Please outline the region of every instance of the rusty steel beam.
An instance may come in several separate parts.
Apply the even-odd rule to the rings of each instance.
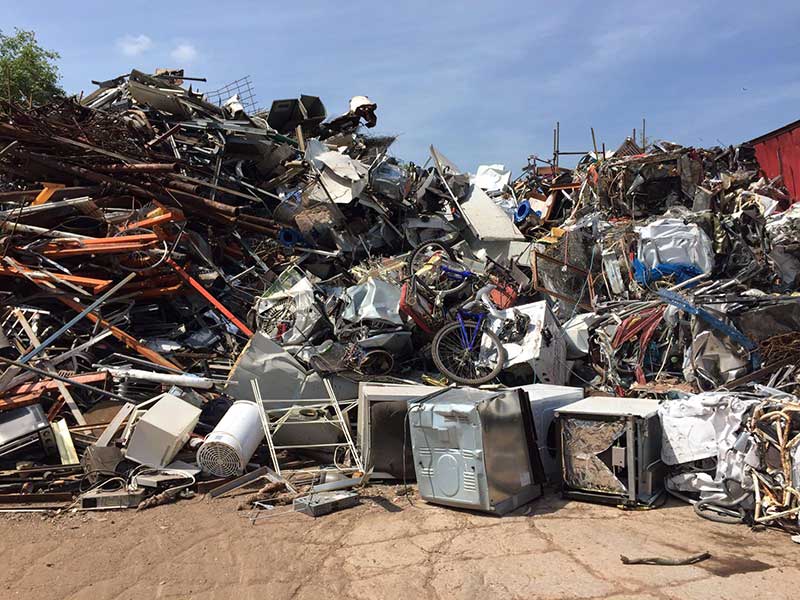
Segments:
[[[213,306],[218,310],[244,334],[248,337],[252,337],[255,334],[212,295],[194,278],[190,275],[171,258],[167,258],[166,263],[170,265],[187,283],[199,293]]]

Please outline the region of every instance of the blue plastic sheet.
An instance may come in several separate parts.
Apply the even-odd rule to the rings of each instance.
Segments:
[[[644,285],[671,275],[675,276],[676,283],[682,283],[698,275],[703,273],[696,265],[678,263],[674,264],[660,263],[651,269],[635,257],[633,260],[634,276],[637,282]]]

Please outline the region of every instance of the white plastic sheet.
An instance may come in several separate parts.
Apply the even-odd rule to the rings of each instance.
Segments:
[[[328,194],[335,203],[348,204],[361,193],[367,184],[368,167],[359,161],[334,150],[329,150],[323,143],[310,141],[306,151],[306,158],[311,161],[321,173],[320,183],[324,186],[327,194],[323,191],[324,197],[315,198],[322,201],[327,200]]]
[[[477,169],[476,173],[473,179],[473,183],[482,189],[488,192],[492,192],[501,191],[510,182],[511,170],[506,170],[504,165],[500,164],[493,164],[491,165],[480,165]]]

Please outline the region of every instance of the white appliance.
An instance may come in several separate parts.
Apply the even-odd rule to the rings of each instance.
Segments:
[[[197,453],[197,463],[203,470],[219,477],[240,476],[265,436],[261,420],[260,409],[256,403],[242,400],[234,402],[215,428],[206,438]]]
[[[408,401],[425,396],[443,388],[435,386],[360,382],[359,386],[358,401],[357,446],[366,470],[375,469],[370,478],[389,478],[414,480],[415,476],[411,454],[411,445],[406,416]],[[407,466],[404,473],[403,464],[404,450]],[[373,432],[381,435],[373,436]],[[392,411],[396,414],[392,417]]]
[[[525,394],[516,390],[487,391],[470,388],[445,388],[437,395],[409,402],[408,413],[415,468],[420,496],[427,502],[503,514],[529,502],[541,495],[544,476],[535,443],[530,404]]]
[[[199,420],[202,410],[167,392],[149,409],[141,417],[135,425],[126,450],[126,457],[131,460],[150,467],[161,469],[169,465],[187,441]]]
[[[545,300],[534,303],[516,306],[505,310],[493,311],[489,323],[490,329],[496,333],[501,333],[505,322],[515,319],[516,315],[521,313],[530,319],[526,332],[519,340],[502,342],[507,354],[505,370],[524,380],[556,385],[561,385],[567,382],[569,371],[566,356],[566,343],[558,322]]]

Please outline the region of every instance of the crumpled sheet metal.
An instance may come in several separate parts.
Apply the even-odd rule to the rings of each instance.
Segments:
[[[598,456],[613,446],[615,441],[625,434],[627,423],[625,419],[606,421],[570,417],[562,421],[564,441],[564,481],[569,487],[582,490],[618,494],[627,494],[627,488]]]
[[[397,325],[403,324],[399,311],[401,288],[375,277],[370,277],[362,284],[350,287],[345,291],[344,296],[347,305],[342,314],[343,318],[350,322],[361,322],[365,320],[382,321]]]
[[[321,173],[320,182],[324,189],[314,192],[314,199],[322,202],[326,200],[341,204],[348,204],[358,197],[367,185],[368,167],[359,161],[334,150],[328,150],[326,146],[320,142],[316,141],[313,145],[309,145],[306,152],[306,158],[311,161]]]
[[[757,400],[747,400],[726,392],[710,392],[691,396],[685,399],[667,400],[660,404],[658,411],[662,426],[662,461],[667,465],[675,465],[715,457],[720,453],[724,454],[735,442],[746,412]]]
[[[318,325],[321,315],[314,301],[314,289],[309,279],[306,276],[287,290],[260,297],[256,303],[257,320],[260,328],[264,330],[274,338],[279,337],[282,344],[287,345],[303,344],[308,341],[314,328]],[[283,334],[278,334],[278,328],[282,323],[290,327]]]
[[[473,184],[468,196],[458,203],[463,215],[469,226],[480,241],[512,241],[525,239],[505,210],[494,202],[482,189]]]
[[[692,324],[693,338],[690,344],[686,348],[684,354],[683,373],[687,382],[695,382],[703,389],[708,389],[709,384],[715,387],[731,381],[745,374],[748,370],[749,360],[746,353],[728,337],[720,334],[698,319],[693,319]]]
[[[695,266],[705,273],[709,273],[714,265],[714,253],[711,240],[700,227],[695,224],[686,224],[680,219],[659,219],[646,226],[637,228],[640,238],[638,253],[638,259],[652,269],[661,263],[670,264],[690,264]]]
[[[259,381],[262,399],[275,401],[286,400],[285,408],[292,405],[292,400],[303,399],[323,399],[329,397],[321,377],[316,372],[307,370],[294,358],[280,346],[261,332],[257,332],[248,343],[231,371],[224,391],[231,397],[241,400],[255,400],[250,381],[254,379]]]
[[[699,493],[702,499],[725,499],[727,494],[724,484],[726,480],[735,481],[742,489],[752,489],[752,480],[746,473],[748,468],[757,468],[760,462],[755,445],[750,442],[743,428],[748,411],[758,400],[727,392],[707,392],[676,400],[667,400],[659,406],[659,415],[662,425],[662,461],[679,469],[667,477],[667,487],[673,490]],[[702,470],[692,467],[693,463],[705,459],[714,459],[715,467],[711,470]]]

